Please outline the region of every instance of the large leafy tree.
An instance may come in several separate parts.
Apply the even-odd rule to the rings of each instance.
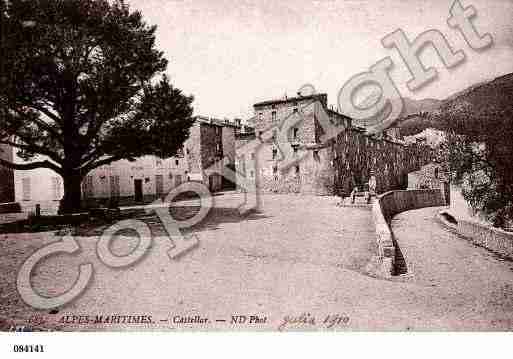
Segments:
[[[173,87],[164,73],[168,62],[154,44],[156,28],[145,23],[139,11],[133,11],[121,0],[0,0],[1,31],[0,78],[0,142],[14,147],[26,162],[18,164],[0,160],[0,164],[18,170],[49,168],[61,175],[64,181],[64,196],[61,202],[61,212],[67,213],[79,210],[81,199],[81,182],[85,175],[93,169],[120,159],[133,159],[142,155],[173,156],[187,137],[192,121],[192,99]]]

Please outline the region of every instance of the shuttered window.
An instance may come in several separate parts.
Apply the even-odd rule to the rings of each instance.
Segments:
[[[23,178],[22,180],[22,184],[23,200],[26,201],[30,201],[31,199],[31,179],[29,178]]]
[[[116,175],[117,176],[110,176],[110,187],[111,197],[116,198],[120,196],[120,177]]]
[[[87,176],[84,181],[83,184],[83,193],[85,198],[89,198],[93,197],[94,193],[93,180],[93,176]]]
[[[62,198],[61,187],[61,178],[56,176],[54,177],[52,177],[52,185],[53,199],[56,200],[56,201],[61,199]]]

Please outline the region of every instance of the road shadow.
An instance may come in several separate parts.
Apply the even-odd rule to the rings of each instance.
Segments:
[[[393,275],[396,276],[401,275],[409,273],[408,272],[407,264],[404,256],[394,236],[393,236],[392,240],[395,248],[395,258],[393,271]]]
[[[164,236],[168,235],[161,221],[154,210],[135,209],[123,212],[117,220],[105,223],[94,223],[82,225],[75,229],[77,236],[101,236],[106,229],[118,221],[130,219],[135,220],[140,220],[148,225],[153,236]],[[216,230],[219,229],[219,225],[223,223],[240,223],[246,221],[253,221],[268,218],[268,216],[258,212],[251,212],[242,216],[236,208],[222,207],[215,207],[210,210],[205,218],[198,223],[188,228],[182,228],[181,231],[184,235],[189,233]],[[200,211],[200,206],[180,206],[174,205],[168,208],[170,214],[176,221],[183,221],[193,217]],[[135,231],[128,230],[119,232],[119,234],[128,235],[136,235]]]

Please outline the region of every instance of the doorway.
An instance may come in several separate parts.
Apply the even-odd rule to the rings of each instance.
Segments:
[[[134,182],[134,200],[137,202],[142,202],[143,200],[143,184],[141,179],[135,179]]]

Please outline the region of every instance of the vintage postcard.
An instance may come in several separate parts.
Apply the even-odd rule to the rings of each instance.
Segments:
[[[1,31],[0,84],[0,332],[339,332],[512,331],[513,320],[513,2],[504,0],[290,0],[0,0]],[[44,352],[45,346],[25,343],[10,347],[11,353]]]

